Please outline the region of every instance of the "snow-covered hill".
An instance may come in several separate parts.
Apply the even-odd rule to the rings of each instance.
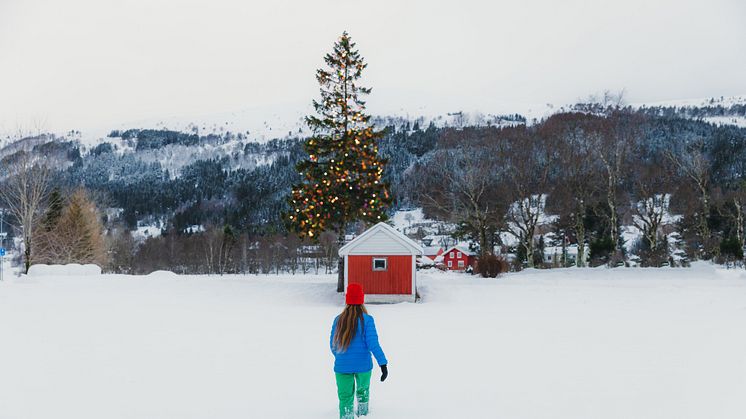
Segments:
[[[695,98],[641,103],[635,103],[631,106],[638,107],[686,107],[691,108],[716,106],[729,107],[736,105],[746,105],[746,95],[737,95],[735,96],[724,96],[705,98]]]
[[[740,95],[738,96],[724,96],[709,98],[675,100],[647,103],[632,104],[632,106],[639,109],[649,108],[670,108],[675,110],[678,115],[695,119],[700,119],[718,125],[733,125],[741,127],[746,127],[746,95]]]
[[[689,269],[580,269],[530,270],[490,280],[459,274],[421,274],[419,304],[370,305],[389,364],[390,377],[382,384],[375,369],[371,390],[371,418],[404,419],[502,418],[605,419],[640,418],[673,419],[740,419],[746,416],[746,362],[745,306],[746,276],[743,271],[723,271],[703,263]],[[330,324],[343,305],[332,276],[281,276],[183,277],[157,272],[147,277],[118,276],[5,278],[0,284],[0,418],[17,419],[246,418],[337,418],[337,399],[328,344]]]
[[[71,132],[60,132],[53,135],[78,140],[85,149],[90,149],[101,143],[114,141],[107,136],[114,130],[145,129],[168,130],[207,136],[223,136],[229,133],[242,138],[242,142],[264,142],[277,138],[303,137],[311,134],[303,119],[314,111],[309,104],[295,105],[257,107],[204,115],[173,116],[163,117],[157,116],[144,120],[123,122],[114,126],[82,129]],[[373,120],[379,126],[419,126],[424,128],[432,124],[438,127],[485,126],[507,126],[519,124],[533,124],[541,121],[556,113],[577,110],[577,104],[544,104],[523,104],[505,108],[498,112],[467,111],[457,108],[450,112],[430,112],[424,108],[412,112],[405,110],[374,116]],[[632,108],[675,108],[684,114],[691,113],[686,111],[699,110],[697,118],[717,124],[731,124],[746,127],[746,115],[742,112],[733,116],[728,110],[746,105],[746,95],[718,97],[631,103]],[[18,137],[18,133],[0,127],[0,147]]]

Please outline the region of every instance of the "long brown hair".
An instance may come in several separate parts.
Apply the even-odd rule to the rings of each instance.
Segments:
[[[363,319],[363,313],[367,314],[367,311],[364,305],[347,305],[343,311],[338,317],[337,321],[335,334],[333,340],[335,349],[343,353],[348,348],[350,343],[354,337],[356,333],[359,321]]]

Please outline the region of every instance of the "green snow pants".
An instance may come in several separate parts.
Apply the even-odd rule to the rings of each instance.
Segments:
[[[349,373],[351,374],[336,373],[336,380],[339,403],[340,419],[354,419],[353,415],[354,399],[356,398],[358,403],[357,416],[363,416],[368,414],[369,389],[371,376],[371,371],[361,373]]]

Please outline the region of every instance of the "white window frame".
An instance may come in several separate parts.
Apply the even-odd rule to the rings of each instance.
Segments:
[[[382,272],[387,271],[388,267],[387,257],[373,257],[372,260],[372,270],[378,272]],[[376,268],[376,262],[379,261],[383,261],[384,263],[384,267],[382,268]]]
[[[457,258],[460,258],[458,259],[462,258],[462,254],[461,252],[457,252]]]
[[[458,268],[462,269],[463,268],[465,267],[465,262],[463,260],[459,260],[458,263]]]
[[[452,264],[453,262],[449,260],[448,263],[448,268],[452,268]]]

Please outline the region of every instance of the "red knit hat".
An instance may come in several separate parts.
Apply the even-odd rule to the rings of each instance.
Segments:
[[[362,286],[360,284],[352,283],[348,285],[345,301],[347,305],[360,305],[364,304],[364,294]]]

